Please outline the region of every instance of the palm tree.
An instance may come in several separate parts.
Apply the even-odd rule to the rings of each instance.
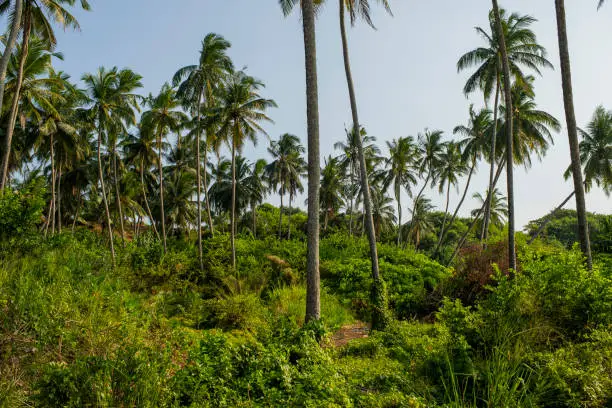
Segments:
[[[248,192],[248,200],[252,210],[253,229],[252,227],[253,238],[257,236],[257,208],[263,201],[269,191],[269,187],[267,184],[265,175],[266,171],[267,163],[264,159],[258,159],[253,165],[249,176],[246,181],[246,185]]]
[[[342,173],[340,169],[340,160],[336,157],[328,156],[324,163],[325,164],[321,172],[320,205],[324,212],[324,225],[323,229],[327,230],[328,224],[330,220],[345,204],[342,197],[343,195],[343,186]]]
[[[315,11],[318,0],[300,0],[301,5],[305,58],[306,96],[307,113],[308,161],[308,189],[307,258],[307,284],[305,321],[320,320],[320,284],[319,261],[319,207],[320,159],[319,136],[318,88],[317,69],[315,23]],[[279,0],[284,14],[288,15],[298,0]]]
[[[392,184],[398,212],[397,223],[398,223],[397,244],[399,247],[401,240],[402,211],[401,202],[401,191],[403,187],[411,196],[413,186],[417,184],[417,165],[416,160],[418,156],[417,148],[413,136],[401,137],[397,140],[387,143],[389,151],[389,156],[386,160],[386,165],[388,169],[385,176],[384,185],[385,190]]]
[[[573,98],[572,81],[567,32],[564,0],[555,0],[558,37],[564,102],[570,149],[571,164],[576,200],[576,208],[577,212],[579,237],[582,250],[586,258],[588,270],[592,269],[592,260],[588,228],[582,170],[578,137]]]
[[[450,142],[446,144],[444,152],[441,155],[441,165],[438,171],[438,183],[439,193],[443,193],[446,186],[446,202],[442,224],[439,235],[437,247],[441,246],[448,213],[448,209],[450,201],[450,190],[452,186],[458,186],[459,178],[466,174],[469,170],[466,162],[463,158],[460,146],[454,142]]]
[[[181,68],[175,75],[173,79],[174,86],[178,86],[177,96],[183,100],[184,106],[190,108],[196,119],[196,150],[197,215],[198,253],[201,269],[203,266],[202,254],[201,213],[201,142],[201,110],[203,102],[208,112],[214,105],[215,91],[227,75],[233,71],[233,64],[226,52],[232,45],[220,35],[210,33],[204,38],[200,52],[200,57],[197,65],[192,65]],[[204,150],[204,186],[205,196],[207,193],[207,185],[206,174],[208,151],[208,143],[205,143]],[[209,227],[213,235],[214,231],[208,197],[205,197]],[[212,132],[207,131],[209,137]]]
[[[513,128],[513,114],[508,110],[506,110],[505,129],[506,127],[506,156],[507,188],[508,210],[508,246],[509,270],[516,270],[515,230],[514,197],[513,160],[513,139],[514,135]],[[513,106],[512,101],[509,59],[507,51],[504,33],[499,10],[497,0],[492,0],[495,23],[498,35],[500,52],[501,56],[505,103],[507,107]],[[488,201],[490,205],[492,202],[491,196]],[[492,190],[488,192],[492,195]]]
[[[407,238],[413,238],[416,250],[418,250],[423,234],[427,232],[433,231],[434,228],[431,213],[433,211],[434,207],[429,199],[423,196],[416,199],[411,213],[410,227]]]
[[[386,190],[377,184],[378,185],[372,185],[372,195],[374,228],[375,228],[376,237],[379,238],[382,232],[391,229],[396,219],[394,212],[392,198],[386,194]]]
[[[482,28],[476,27],[477,33],[482,36],[486,43],[486,47],[479,47],[463,55],[457,63],[458,72],[477,65],[476,71],[469,78],[464,87],[464,93],[468,95],[478,89],[482,89],[486,102],[490,97],[495,87],[495,94],[493,112],[493,129],[495,129],[491,134],[490,157],[495,157],[498,116],[499,97],[502,90],[503,71],[500,39],[504,38],[508,57],[509,70],[516,82],[522,83],[525,76],[522,70],[523,66],[541,75],[540,68],[552,68],[552,64],[547,60],[545,48],[538,44],[536,35],[529,27],[538,20],[528,15],[522,16],[514,13],[507,17],[504,10],[499,11],[503,35],[496,29],[496,20],[494,10],[489,13],[489,32]],[[488,215],[489,209],[487,204],[485,208],[485,221],[483,225],[483,235],[486,240],[488,229]],[[492,185],[495,171],[495,162],[491,161],[489,180],[489,192],[493,189]]]
[[[5,48],[1,58],[0,59],[0,107],[3,107],[3,102],[5,87],[5,81],[9,60],[13,53],[17,42],[17,38],[21,27],[21,18],[23,10],[23,0],[16,0],[11,15],[10,32],[5,44]]]
[[[502,227],[506,220],[508,213],[507,201],[505,197],[504,198],[497,187],[491,194],[491,216],[490,220],[491,224],[500,227]],[[478,217],[478,213],[480,209],[485,203],[489,194],[487,191],[484,196],[479,193],[475,193],[473,196],[480,204],[478,208],[472,210],[471,215],[474,217]]]
[[[138,97],[133,92],[142,86],[140,81],[141,77],[128,69],[119,70],[115,67],[109,70],[101,67],[95,74],[85,74],[82,79],[86,86],[89,106],[85,113],[94,125],[98,134],[97,145],[97,156],[98,172],[108,229],[113,265],[115,261],[112,227],[103,174],[102,161],[102,141],[105,135],[108,139],[110,134],[126,131],[127,126],[136,124],[135,111],[139,108],[137,103]]]
[[[266,171],[268,179],[272,188],[277,189],[280,195],[279,237],[281,240],[282,238],[283,195],[288,192],[290,197],[289,204],[291,208],[291,202],[293,197],[298,190],[303,190],[301,179],[306,165],[301,155],[305,152],[305,148],[302,146],[298,137],[287,133],[282,135],[278,141],[271,141],[268,151],[274,160],[266,166]],[[291,210],[289,207],[289,215]]]
[[[166,238],[164,202],[163,170],[162,157],[162,139],[172,133],[179,133],[183,123],[187,120],[187,116],[182,112],[178,110],[179,106],[179,102],[176,96],[176,91],[167,83],[162,86],[159,94],[155,97],[150,96],[147,102],[150,109],[143,114],[142,121],[145,127],[148,127],[157,139],[158,157],[157,162],[158,166],[161,230],[164,252],[166,251]]]
[[[269,108],[277,106],[273,100],[262,98],[259,94],[259,89],[263,87],[263,83],[247,75],[243,72],[237,72],[230,77],[219,98],[219,110],[222,122],[218,135],[230,146],[232,157],[232,195],[231,226],[232,266],[235,270],[236,262],[235,255],[235,241],[236,225],[235,221],[236,211],[236,153],[241,151],[247,139],[251,140],[255,145],[258,133],[267,134],[261,126],[260,122],[273,122],[264,112]]]
[[[47,42],[49,50],[55,47],[56,40],[52,25],[48,18],[50,17],[64,28],[70,27],[76,29],[80,28],[78,22],[63,5],[73,6],[76,0],[24,0],[20,21],[22,28],[22,50],[17,79],[8,121],[5,148],[0,178],[0,190],[4,189],[8,175],[8,165],[12,140],[18,113],[20,96],[25,66],[31,35],[33,31],[41,38]],[[5,14],[10,10],[10,0],[1,0],[0,5],[0,15]],[[81,7],[87,11],[90,7],[87,0],[80,0]],[[11,16],[13,20],[13,25],[17,24],[16,13]]]

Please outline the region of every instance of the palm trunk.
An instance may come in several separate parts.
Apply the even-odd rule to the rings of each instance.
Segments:
[[[288,232],[287,239],[290,240],[291,238],[291,212],[292,198],[292,194],[290,191],[289,196],[289,204],[288,209],[289,209],[287,217],[288,217]]]
[[[353,216],[354,202],[353,191],[349,191],[350,195],[350,204],[349,225],[349,235],[352,236],[353,234],[352,227],[353,225],[352,220],[353,222]],[[355,184],[354,181],[354,171],[352,161],[352,159],[349,164],[350,178],[350,186],[351,190],[353,189]]]
[[[308,210],[307,233],[307,284],[305,321],[307,322],[320,319],[320,284],[319,261],[319,203],[320,167],[319,125],[317,70],[314,0],[301,0],[305,59],[306,89],[308,150]]]
[[[581,248],[586,259],[588,269],[592,270],[592,259],[589,236],[584,188],[576,121],[574,108],[572,84],[570,59],[569,54],[564,0],[555,0],[558,31],[558,38],[560,54],[560,63],[561,67],[563,92],[571,159],[571,165],[576,201],[576,206],[578,222],[578,231]]]
[[[485,209],[488,204],[487,202],[489,199],[489,194],[485,200],[485,201],[479,210],[474,217],[468,228],[462,236],[459,241],[450,259],[447,264],[447,266],[450,265],[462,247],[467,237],[474,227],[477,221]],[[498,166],[494,179],[492,188],[495,189],[499,178],[503,169],[505,165],[505,159],[502,159]]]
[[[140,174],[141,180],[141,185],[143,196],[143,198],[147,212],[147,214],[150,220],[151,224],[158,239],[160,239],[160,236],[156,227],[154,219],[148,202],[146,188],[145,189],[144,172],[144,158],[141,158]]]
[[[13,20],[5,49],[0,60],[0,108],[3,104],[6,75],[9,62],[16,45],[21,26],[23,9],[23,0],[15,0]],[[3,171],[1,178],[4,179],[4,173]],[[2,183],[1,189],[4,187],[4,183]],[[10,147],[7,151],[10,151]]]
[[[197,194],[197,235],[198,255],[200,270],[203,270],[203,260],[202,237],[202,223],[201,188],[202,184],[201,177],[201,154],[200,150],[201,144],[201,131],[200,116],[202,93],[200,93],[198,99],[197,112],[196,157],[196,172]]]
[[[511,88],[509,64],[504,35],[499,12],[497,0],[492,0],[496,23],[496,26],[499,38],[502,61],[504,85],[504,92],[506,107],[506,160],[507,182],[508,218],[508,244],[509,270],[516,270],[515,228],[514,198],[513,161],[513,116]],[[491,190],[488,194],[492,194]]]
[[[397,246],[400,247],[401,243],[402,216],[402,210],[401,203],[400,199],[401,191],[400,192],[396,192],[396,196],[398,211],[398,229],[397,242]]]
[[[210,232],[214,237],[214,226],[212,218],[209,199],[208,192],[207,170],[207,155],[208,149],[207,144],[205,144],[203,165],[204,171],[204,191],[206,207],[209,226]]]
[[[162,233],[163,251],[166,252],[167,248],[166,237],[165,220],[164,201],[163,178],[162,148],[162,132],[160,131],[158,135],[158,162],[160,198],[160,212]]]
[[[253,230],[253,237],[256,238],[257,236],[257,229],[256,231],[257,225],[257,205],[254,203],[253,202],[252,208],[252,212]]]
[[[236,194],[236,177],[235,154],[235,141],[232,140],[232,161],[231,165],[232,169],[232,192],[231,209],[231,213],[230,215],[231,221],[230,223],[231,231],[230,235],[231,237],[232,265],[233,271],[236,272],[236,259],[235,236],[235,216]]]
[[[372,316],[372,329],[377,330],[384,329],[387,322],[386,319],[387,308],[386,301],[386,294],[379,292],[385,287],[380,276],[376,242],[376,233],[373,220],[371,195],[370,190],[365,157],[362,140],[360,133],[360,129],[355,92],[352,77],[350,65],[348,45],[345,23],[345,0],[339,0],[339,8],[340,30],[342,42],[343,57],[351,108],[353,124],[353,129],[356,138],[359,158],[362,190],[365,213],[365,229],[368,237],[371,262],[371,269],[373,281],[371,296],[374,304]]]
[[[52,234],[55,234],[55,229],[56,217],[55,219],[57,209],[56,204],[56,176],[54,146],[54,140],[52,132],[50,138],[50,147],[51,169],[51,180],[52,202],[52,207],[51,205],[52,210],[50,214],[51,226],[51,230]]]
[[[119,185],[118,176],[116,154],[116,148],[113,148],[113,163],[114,183],[116,198],[116,203],[118,208],[121,232],[122,245],[125,249],[125,234],[123,214]]]
[[[431,170],[429,170],[423,186],[413,201],[413,205],[411,214],[414,218],[414,214],[418,200],[419,200],[428,184],[431,177]],[[407,235],[409,237],[412,235],[413,231],[413,224],[411,221],[411,225]]]
[[[470,170],[464,191],[459,203],[456,208],[449,222],[448,226],[444,232],[445,233],[449,231],[452,227],[460,209],[466,197],[476,165],[476,160],[474,159]],[[434,251],[434,257],[438,252],[442,241],[439,241]]]
[[[99,125],[98,136],[97,148],[98,170],[102,193],[103,202],[104,204],[109,236],[111,253],[112,258],[113,268],[117,267],[116,266],[116,261],[114,248],[113,237],[110,214],[106,193],[103,174],[101,152],[101,148],[102,132],[101,125]],[[99,123],[103,122],[100,114]]]
[[[446,204],[445,209],[442,226],[441,228],[439,237],[438,242],[436,246],[436,250],[441,245],[443,237],[446,224],[447,217],[449,204],[450,200],[450,183],[448,183],[447,189],[446,200]]]
[[[486,246],[486,241],[488,237],[488,233],[490,221],[490,207],[493,191],[492,187],[494,176],[495,164],[496,142],[497,133],[498,115],[500,88],[500,80],[499,75],[497,72],[496,81],[496,90],[494,106],[494,112],[493,129],[491,142],[490,157],[491,162],[489,180],[489,188],[487,196],[487,205],[485,209],[485,213],[481,233],[481,240]]]
[[[10,156],[12,143],[12,138],[14,134],[19,107],[20,92],[23,84],[24,70],[29,48],[29,43],[31,32],[31,20],[29,6],[24,9],[25,16],[23,40],[18,73],[15,90],[6,131],[5,151],[2,163],[2,174],[0,184],[0,190],[3,190],[6,186],[6,182],[8,177]]]
[[[57,196],[57,219],[58,233],[60,233],[61,235],[62,230],[62,226],[61,205],[61,182],[62,172],[61,165],[59,166],[58,175]]]
[[[527,244],[531,244],[542,232],[549,223],[553,219],[555,214],[564,207],[571,198],[575,195],[575,191],[572,191],[572,193],[566,197],[564,201],[551,212],[542,223],[536,232],[530,239]]]
[[[282,240],[282,228],[283,208],[283,189],[281,186],[280,195],[280,207],[279,214],[280,212],[279,219],[278,236],[279,240]]]
[[[47,214],[47,216],[44,228],[44,236],[46,239],[48,232],[51,221],[51,218],[52,214],[54,201],[52,197],[49,203],[49,208]]]
[[[82,201],[82,198],[80,189],[79,188],[78,194],[79,198],[78,196],[77,206],[73,221],[71,231],[72,229],[72,233],[74,233],[76,223],[78,218],[81,205]]]

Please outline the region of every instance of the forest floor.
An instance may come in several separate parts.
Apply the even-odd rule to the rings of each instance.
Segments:
[[[342,347],[349,343],[351,340],[363,338],[367,338],[369,334],[370,330],[369,324],[360,321],[355,322],[355,323],[341,327],[331,338],[331,344],[335,347]]]

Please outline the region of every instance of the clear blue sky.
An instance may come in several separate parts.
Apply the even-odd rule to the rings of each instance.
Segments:
[[[156,93],[178,68],[195,62],[201,40],[209,32],[219,33],[232,42],[231,55],[237,67],[248,66],[248,72],[266,82],[265,96],[275,99],[280,107],[269,112],[275,123],[265,126],[272,138],[289,131],[305,139],[305,102],[301,26],[297,13],[284,20],[276,0],[233,0],[213,1],[191,0],[91,0],[93,12],[76,11],[82,32],[58,32],[58,50],[64,52],[65,60],[56,65],[76,78],[101,66],[130,67],[145,77],[143,94]],[[376,32],[362,24],[348,33],[361,121],[383,148],[387,140],[420,132],[425,128],[444,130],[450,139],[454,125],[466,123],[469,103],[482,104],[479,94],[467,100],[461,90],[468,73],[456,74],[456,61],[461,54],[482,43],[473,26],[486,26],[490,2],[481,0],[443,1],[390,0],[395,18],[375,12]],[[599,103],[612,110],[612,4],[596,11],[596,0],[566,1],[578,124],[584,126]],[[318,49],[322,155],[334,154],[333,143],[343,138],[345,125],[351,122],[341,55],[336,2],[330,2],[319,16],[317,34]],[[523,226],[528,220],[541,216],[560,202],[572,189],[571,183],[563,180],[562,174],[569,162],[567,134],[563,131],[555,137],[555,144],[541,164],[536,161],[528,174],[521,167],[516,171],[517,223]],[[554,1],[515,0],[502,2],[501,7],[539,18],[534,27],[540,43],[548,49],[550,60],[558,67]],[[540,108],[553,114],[564,124],[559,69],[545,72],[536,82],[537,101]],[[612,200],[598,190],[587,196],[588,210],[598,212],[610,212]],[[262,137],[258,146],[244,149],[248,158],[264,157],[267,141]],[[472,191],[484,191],[487,177],[486,165],[482,164]],[[426,194],[441,207],[444,200],[434,190]],[[471,201],[465,207],[464,214],[476,205]],[[450,206],[459,198],[454,195]]]

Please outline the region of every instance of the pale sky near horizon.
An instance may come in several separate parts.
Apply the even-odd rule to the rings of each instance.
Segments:
[[[178,68],[196,62],[201,41],[208,32],[220,33],[233,44],[230,54],[237,67],[248,66],[248,72],[267,83],[262,95],[275,99],[279,107],[268,112],[276,123],[264,126],[273,139],[286,132],[296,134],[306,142],[305,87],[301,26],[298,13],[284,19],[276,0],[226,0],[222,1],[176,0],[172,2],[159,0],[91,0],[93,12],[75,11],[82,28],[82,32],[58,31],[58,49],[66,58],[55,65],[76,78],[101,66],[129,67],[144,76],[142,94],[156,93],[164,82],[169,81]],[[377,11],[375,15],[376,32],[361,23],[348,33],[361,122],[387,155],[386,141],[403,136],[416,135],[426,128],[443,130],[450,140],[454,126],[467,123],[469,103],[483,104],[479,93],[468,99],[461,92],[468,73],[457,74],[456,61],[462,54],[482,44],[474,26],[486,27],[490,2],[481,0],[447,1],[435,0],[427,1],[391,0],[394,18]],[[612,108],[612,3],[597,11],[596,0],[568,0],[566,5],[572,62],[576,114],[579,126],[586,126],[597,104]],[[318,18],[317,34],[322,157],[338,153],[333,150],[334,142],[344,139],[344,129],[351,121],[341,53],[336,2],[330,2]],[[528,173],[518,167],[515,173],[516,219],[519,226],[545,214],[572,191],[571,181],[564,181],[562,174],[569,162],[568,134],[564,130],[555,137],[555,143],[541,164],[536,160]],[[550,61],[558,68],[556,25],[553,0],[505,0],[500,5],[509,11],[532,15],[539,20],[533,27],[540,43],[547,48]],[[552,114],[565,124],[559,69],[546,71],[535,83],[537,107]],[[612,200],[595,188],[587,197],[588,211],[610,213]],[[488,176],[487,165],[483,162],[469,192],[485,191]],[[262,137],[257,147],[247,146],[243,153],[250,159],[266,157],[267,140]],[[435,190],[425,193],[443,210],[444,198]],[[465,215],[477,205],[471,198],[461,211]],[[404,217],[408,218],[409,198],[403,197]],[[451,196],[451,210],[458,200],[459,194]],[[505,193],[505,176],[498,185]],[[276,203],[279,199],[273,195],[268,200]],[[295,203],[303,206],[303,197]],[[571,200],[566,209],[576,205]]]

